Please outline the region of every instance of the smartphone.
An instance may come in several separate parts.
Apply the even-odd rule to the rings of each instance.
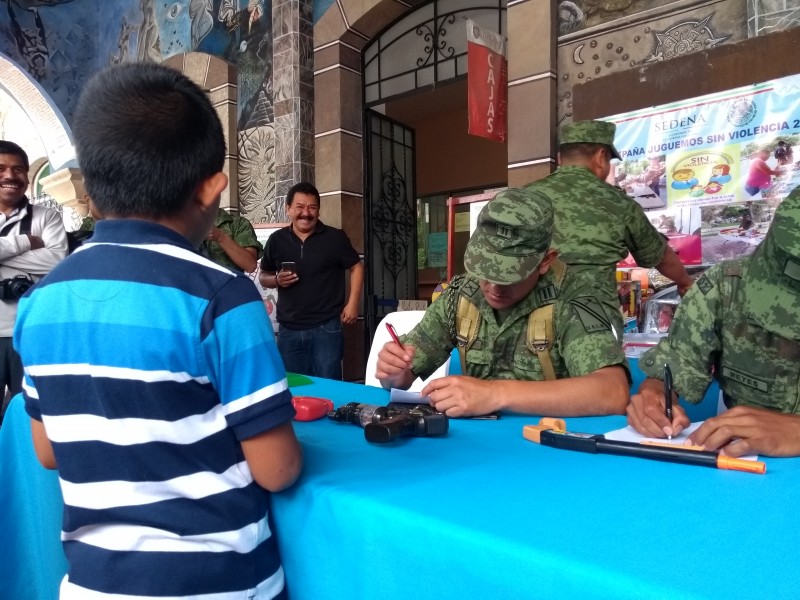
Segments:
[[[295,262],[291,261],[292,262],[282,262],[281,265],[281,271],[285,271],[293,273],[296,273],[296,269]]]

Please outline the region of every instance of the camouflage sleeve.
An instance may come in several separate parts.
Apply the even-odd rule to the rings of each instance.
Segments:
[[[257,252],[257,259],[262,256],[263,247],[257,238],[252,224],[245,218],[240,216],[236,216],[232,225],[231,237],[238,245],[244,248],[255,248]]]
[[[664,364],[668,364],[672,372],[675,391],[694,404],[701,401],[712,378],[711,368],[721,351],[721,321],[722,299],[720,289],[722,266],[718,264],[705,273],[690,289],[680,303],[670,328],[668,336],[660,341],[656,347],[645,352],[639,359],[639,366],[648,377],[663,379]]]
[[[639,267],[653,267],[662,261],[667,245],[667,239],[653,225],[642,208],[625,194],[625,201],[629,208],[625,217],[627,238],[625,243]],[[618,192],[623,196],[623,192]]]
[[[436,369],[447,361],[454,346],[455,308],[459,295],[458,290],[455,286],[451,285],[429,306],[420,322],[407,334],[400,336],[401,343],[413,346],[415,350],[412,371],[419,377],[424,379],[430,376]]]
[[[617,339],[611,325],[615,314],[619,314],[617,308],[609,302],[602,302],[593,295],[579,295],[566,300],[562,305],[556,329],[560,351],[570,377],[586,375],[605,367],[617,365],[624,367],[630,382],[630,376],[627,361],[621,346],[621,340]]]

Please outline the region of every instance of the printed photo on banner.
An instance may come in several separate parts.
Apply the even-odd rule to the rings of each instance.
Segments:
[[[751,254],[763,239],[772,221],[775,209],[781,200],[777,198],[769,201],[763,200],[701,207],[703,264],[711,264]]]
[[[667,207],[666,172],[666,155],[653,155],[646,158],[632,158],[619,161],[612,167],[612,175],[613,179],[610,183],[621,188],[646,210]]]
[[[800,182],[800,74],[607,118],[617,125],[615,144],[622,158],[613,167],[608,182],[620,187],[658,221],[657,227],[667,236],[685,264],[712,264],[722,260],[751,253],[763,238],[777,206]],[[680,229],[676,222],[687,220],[691,223],[699,222],[699,227],[686,231]],[[700,212],[700,218],[696,212],[683,217],[685,208]]]
[[[697,265],[704,264],[701,237],[701,209],[697,207],[677,208],[646,211],[646,215],[656,229],[665,235],[668,243],[673,249],[684,264],[689,265]],[[627,268],[637,266],[630,253],[626,259],[618,263],[618,267]]]

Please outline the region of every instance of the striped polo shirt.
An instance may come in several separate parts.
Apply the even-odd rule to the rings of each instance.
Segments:
[[[13,339],[26,371],[23,390],[28,415],[43,422],[55,453],[65,505],[62,538],[70,569],[62,585],[62,598],[198,598],[210,600],[272,598],[285,596],[283,571],[269,517],[269,493],[254,481],[239,442],[280,425],[295,416],[284,370],[263,303],[252,282],[198,255],[181,235],[157,224],[136,220],[99,221],[92,239],[58,266],[21,300]]]

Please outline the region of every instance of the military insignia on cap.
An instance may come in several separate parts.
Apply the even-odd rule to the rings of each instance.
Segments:
[[[508,239],[512,239],[515,234],[515,228],[511,226],[504,224],[500,223],[496,223],[496,235],[503,238]]]
[[[705,296],[715,285],[708,279],[708,277],[704,274],[697,280],[696,285]]]

